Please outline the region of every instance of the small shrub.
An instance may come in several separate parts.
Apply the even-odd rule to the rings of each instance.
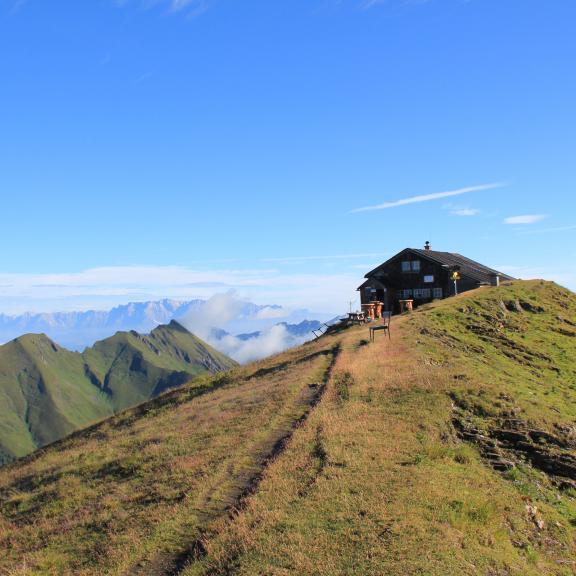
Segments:
[[[475,456],[475,452],[473,448],[467,445],[463,445],[458,447],[454,450],[454,454],[453,457],[455,462],[459,464],[470,464],[473,460]]]
[[[474,524],[487,525],[494,512],[493,506],[488,502],[475,502],[454,500],[448,503],[448,519],[452,526],[462,529],[467,525]]]
[[[519,482],[522,478],[522,475],[520,471],[517,467],[508,470],[504,473],[504,477],[511,481],[515,482]]]
[[[539,556],[537,551],[530,545],[527,545],[525,552],[526,553],[526,557],[529,563],[534,565],[538,563]]]
[[[418,453],[414,458],[414,464],[417,465],[418,465],[426,461],[426,455],[421,453]]]

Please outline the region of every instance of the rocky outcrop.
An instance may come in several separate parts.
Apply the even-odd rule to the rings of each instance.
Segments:
[[[576,432],[570,428],[559,429],[557,433],[539,429],[531,428],[527,422],[517,418],[499,418],[487,419],[485,427],[481,429],[473,423],[473,414],[469,409],[455,403],[454,408],[453,424],[459,437],[464,441],[474,443],[488,464],[497,470],[504,471],[515,467],[518,462],[524,462],[545,473],[562,486],[576,487]]]

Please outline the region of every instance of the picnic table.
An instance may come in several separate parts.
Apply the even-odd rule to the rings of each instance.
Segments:
[[[364,313],[365,312],[352,312],[348,313],[348,320],[352,322],[352,323],[356,323],[360,324],[364,322],[365,322],[366,317]]]

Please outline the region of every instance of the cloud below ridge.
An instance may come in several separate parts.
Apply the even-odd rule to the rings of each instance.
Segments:
[[[200,307],[191,311],[185,316],[179,320],[186,328],[223,353],[242,363],[258,360],[283,351],[290,347],[301,344],[312,337],[312,335],[298,337],[292,336],[284,326],[279,324],[265,328],[252,338],[243,339],[231,334],[227,334],[222,337],[217,337],[215,331],[228,328],[230,323],[242,317],[246,303],[233,290],[223,294],[216,294]],[[279,313],[286,315],[286,310],[280,310]],[[255,319],[263,319],[257,314]]]

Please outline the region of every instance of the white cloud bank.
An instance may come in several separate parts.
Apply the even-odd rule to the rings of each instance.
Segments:
[[[303,343],[312,337],[300,337],[298,338],[291,336],[284,326],[280,325],[276,325],[262,332],[259,336],[245,341],[231,335],[226,336],[218,341],[210,341],[211,345],[238,362],[242,364],[268,357]]]
[[[233,292],[228,293],[215,295],[199,308],[194,310],[179,320],[186,328],[221,352],[241,363],[245,363],[264,358],[303,343],[311,337],[293,337],[283,325],[276,325],[263,329],[258,336],[246,340],[230,334],[218,338],[215,331],[225,329],[232,323],[242,317],[246,303]],[[261,319],[257,316],[261,310],[256,314],[256,319]],[[285,315],[287,311],[281,311]],[[272,308],[263,308],[267,310]]]
[[[455,190],[415,196],[409,197],[394,201],[381,203],[381,204],[354,209],[350,212],[354,213],[387,209],[413,204],[431,201],[445,198],[458,196],[470,193],[495,189],[505,187],[505,183],[500,182],[463,188]]]

